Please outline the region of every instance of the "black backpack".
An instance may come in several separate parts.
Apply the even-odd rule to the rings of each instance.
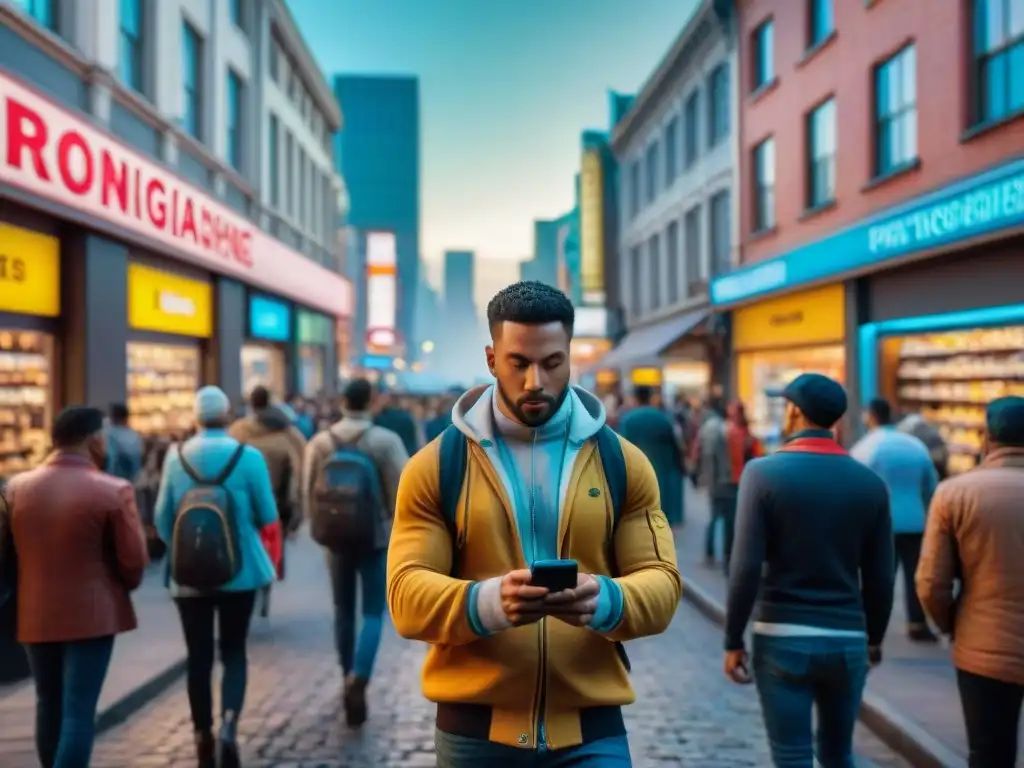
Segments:
[[[238,575],[243,565],[237,514],[232,494],[223,486],[238,464],[245,450],[245,444],[240,443],[219,475],[213,480],[200,478],[179,449],[179,458],[183,468],[196,485],[185,493],[178,505],[172,534],[170,567],[172,577],[177,584],[202,591],[211,591],[224,587]]]
[[[358,446],[366,432],[362,432],[354,441],[342,441],[332,433],[328,433],[334,445],[333,451],[327,459],[316,481],[310,523],[311,535],[316,542],[333,552],[359,554],[375,550],[378,535],[384,520],[384,502],[380,473],[375,461]]]

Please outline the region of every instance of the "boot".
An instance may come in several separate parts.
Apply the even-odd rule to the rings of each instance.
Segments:
[[[241,764],[237,740],[237,714],[229,709],[222,715],[222,723],[219,735],[220,758],[219,763],[220,768],[240,768]]]
[[[368,717],[366,697],[367,679],[351,675],[346,677],[343,701],[347,725],[354,728],[363,725]]]
[[[211,730],[195,732],[195,742],[198,768],[217,768],[216,755],[216,746]]]

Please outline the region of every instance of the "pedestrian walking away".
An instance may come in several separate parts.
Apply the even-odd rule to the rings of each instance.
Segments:
[[[54,421],[52,432],[54,452],[40,467],[15,476],[6,488],[11,540],[17,559],[17,634],[27,648],[37,696],[35,736],[38,758],[43,768],[88,768],[94,743],[96,710],[111,658],[115,635],[136,629],[136,617],[129,595],[141,583],[147,562],[146,545],[131,483],[100,471],[107,466],[103,411],[77,406],[65,409]]]
[[[683,473],[684,469],[684,459],[679,438],[671,417],[664,411],[651,405],[653,392],[651,388],[642,386],[635,389],[634,396],[638,403],[638,407],[624,415],[618,427],[619,434],[641,450],[651,463],[658,478],[661,505],[670,525],[682,525],[684,521]]]
[[[303,502],[314,538],[325,547],[334,605],[335,644],[344,678],[343,702],[349,726],[361,726],[368,717],[367,692],[381,639],[386,603],[386,559],[400,476],[409,458],[402,440],[395,432],[373,424],[370,413],[373,386],[365,379],[355,379],[346,386],[342,419],[313,438],[307,446],[304,463]],[[357,586],[361,591],[362,625],[356,641],[356,602]]]
[[[900,431],[893,426],[891,407],[885,399],[874,399],[865,407],[864,418],[869,431],[851,450],[851,456],[876,472],[884,481],[889,493],[897,563],[903,572],[908,637],[915,642],[936,642],[937,638],[929,628],[925,614],[917,595],[914,582],[925,524],[926,513],[939,479],[935,465],[926,447],[918,438]]]
[[[259,450],[230,437],[226,430],[231,417],[229,398],[218,387],[208,386],[197,391],[195,402],[197,434],[167,454],[156,505],[156,524],[161,537],[168,543],[172,592],[180,616],[187,652],[187,689],[200,768],[234,768],[239,765],[237,725],[243,706],[247,681],[246,643],[257,592],[273,582],[276,570],[261,537],[261,529],[280,529],[276,503],[266,462]],[[215,657],[215,626],[223,672],[221,680],[221,723],[218,740],[214,740],[211,684]]]
[[[620,768],[631,765],[621,706],[634,701],[623,642],[665,631],[675,613],[681,593],[672,533],[660,504],[657,477],[643,453],[606,427],[604,408],[595,396],[569,384],[574,308],[563,292],[530,280],[506,287],[489,302],[487,314],[493,344],[486,348],[487,364],[497,383],[470,389],[457,402],[452,425],[436,441],[412,458],[402,477],[388,559],[388,600],[398,633],[430,644],[423,672],[423,695],[438,703],[435,740],[439,768],[474,768],[479,765]]]
[[[1024,397],[1007,397],[992,401],[987,410],[982,463],[980,467],[940,483],[931,505],[915,581],[920,601],[941,632],[952,637],[954,666],[965,720],[971,768],[1012,768],[1017,764],[1019,727],[1024,693],[1024,528],[1020,502],[1024,495]],[[960,580],[959,593],[954,589],[955,580]]]
[[[288,536],[293,535],[301,525],[302,519],[300,490],[303,454],[307,442],[284,409],[288,406],[272,404],[270,392],[264,386],[255,386],[249,396],[251,414],[234,422],[228,430],[230,437],[259,449],[267,465],[283,532]],[[277,578],[283,578],[285,573],[284,548],[282,542],[268,542],[269,548],[280,551]],[[269,614],[270,586],[260,592],[260,614],[265,618]]]
[[[774,765],[786,768],[813,768],[816,759],[825,767],[853,767],[853,731],[869,667],[881,662],[881,646],[891,613],[894,572],[892,533],[888,494],[882,478],[853,459],[837,443],[831,430],[847,410],[847,397],[840,384],[820,374],[801,374],[785,388],[784,446],[774,454],[748,463],[740,480],[735,544],[727,594],[724,671],[730,681],[756,684]],[[749,665],[743,635],[756,605],[752,670]],[[817,735],[812,735],[812,710],[817,710]]]

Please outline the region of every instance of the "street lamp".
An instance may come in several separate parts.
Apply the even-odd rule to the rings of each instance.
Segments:
[[[406,366],[406,361],[401,358],[395,358],[393,361],[393,367],[397,370],[404,370]]]
[[[426,340],[422,342],[421,347],[422,352],[428,354],[434,350],[435,346],[434,342],[430,340]]]

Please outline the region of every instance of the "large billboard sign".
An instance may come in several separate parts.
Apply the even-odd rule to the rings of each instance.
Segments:
[[[580,177],[580,274],[583,304],[603,305],[605,300],[604,249],[604,177],[601,153],[595,149],[587,149],[583,152]]]
[[[371,231],[366,234],[366,345],[368,354],[392,354],[397,346],[396,324],[397,320],[397,253],[395,236],[393,232]]]

